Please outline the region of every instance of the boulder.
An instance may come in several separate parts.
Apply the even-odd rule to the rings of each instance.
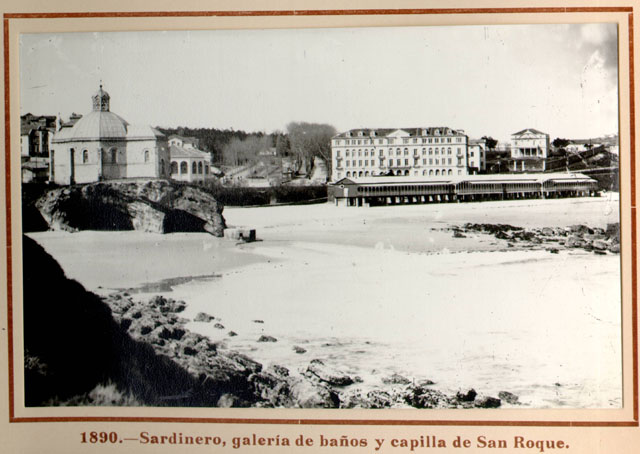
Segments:
[[[86,230],[137,230],[162,233],[181,231],[191,231],[208,232],[216,236],[222,237],[226,225],[222,215],[223,207],[213,196],[202,189],[168,180],[128,180],[109,181],[65,187],[48,191],[37,200],[34,205],[50,229],[71,231]]]
[[[470,402],[474,401],[477,395],[477,392],[473,389],[471,389],[467,391],[467,393],[458,392],[456,395],[456,399],[460,401],[466,402]]]
[[[334,386],[346,386],[354,383],[353,379],[347,375],[327,365],[322,361],[318,359],[313,359],[307,367],[307,375],[313,376],[322,381]]]
[[[451,403],[445,394],[439,391],[418,386],[409,389],[404,396],[405,402],[411,406],[417,408],[444,408],[451,407]]]
[[[479,408],[497,408],[501,406],[501,400],[497,398],[491,397],[483,397],[475,401],[474,405]]]
[[[510,404],[514,405],[519,403],[519,399],[518,396],[510,392],[505,391],[501,391],[498,393],[498,397],[503,401],[509,404]]]
[[[215,317],[210,315],[203,312],[199,312],[193,320],[195,322],[203,322],[207,323],[215,319]]]
[[[337,393],[336,393],[326,386],[321,384],[311,382],[304,378],[294,380],[290,386],[291,395],[294,400],[296,405],[301,408],[338,408],[340,405],[340,399]]]
[[[277,339],[274,337],[267,335],[261,335],[257,341],[258,342],[277,342]]]
[[[566,247],[575,248],[583,247],[587,244],[586,243],[583,239],[578,236],[574,235],[570,235],[565,241],[565,245]]]
[[[411,383],[411,380],[410,380],[403,376],[396,373],[395,373],[388,377],[382,378],[382,382],[385,384],[395,384],[406,385]]]
[[[592,234],[594,233],[593,229],[592,229],[585,225],[580,224],[576,225],[569,226],[569,230],[574,233],[577,234]]]

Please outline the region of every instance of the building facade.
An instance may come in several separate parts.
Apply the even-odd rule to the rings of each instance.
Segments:
[[[210,171],[211,165],[211,155],[198,149],[199,142],[197,138],[185,137],[177,135],[171,135],[168,140],[170,152],[170,158],[171,162],[170,169],[170,174],[171,178],[178,181],[195,182],[203,182],[212,175]]]
[[[549,135],[532,128],[528,128],[511,135],[511,151],[510,170],[515,172],[536,171],[542,171],[546,170],[546,161],[549,153],[550,147]]]
[[[468,149],[468,159],[469,173],[473,174],[482,173],[486,171],[486,141],[483,139],[479,139],[475,140],[469,140]]]
[[[99,91],[92,96],[93,111],[80,118],[72,126],[62,128],[54,135],[50,155],[49,180],[62,185],[97,182],[103,180],[126,178],[160,178],[169,176],[169,153],[166,136],[150,126],[131,126],[122,118],[110,111],[110,95],[100,87]]]
[[[446,127],[428,127],[423,128],[377,129],[353,129],[332,137],[332,170],[331,181],[337,181],[343,178],[356,179],[382,175],[439,177],[444,176],[460,176],[468,174],[468,159],[467,155],[468,139],[463,130],[456,130]]]
[[[56,122],[57,118],[54,116],[38,116],[28,113],[21,116],[21,135],[20,139],[21,147],[21,156],[24,160],[30,157],[48,157],[51,146],[53,136],[56,130]]]

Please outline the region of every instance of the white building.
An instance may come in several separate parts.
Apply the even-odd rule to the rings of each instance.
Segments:
[[[53,137],[50,153],[49,180],[62,185],[81,183],[89,183],[103,180],[125,178],[149,178],[168,177],[169,163],[169,155],[166,137],[151,126],[133,126],[110,110],[110,95],[100,87],[98,92],[92,96],[93,111],[77,120],[73,126],[60,129]]]
[[[463,130],[456,130],[446,127],[426,127],[424,128],[377,129],[353,129],[332,137],[332,170],[331,181],[337,181],[345,177],[353,179],[382,175],[423,176],[431,177],[468,175],[468,160],[467,153],[468,139]]]
[[[474,174],[486,171],[486,141],[483,139],[478,139],[476,140],[469,140],[468,149],[468,160],[469,172]]]
[[[532,128],[528,128],[511,135],[511,171],[546,170],[546,161],[550,147],[549,135]]]
[[[195,138],[172,135],[168,139],[169,144],[171,165],[170,170],[171,178],[178,181],[197,182],[204,182],[211,174],[210,169],[211,155],[198,149],[199,141]]]

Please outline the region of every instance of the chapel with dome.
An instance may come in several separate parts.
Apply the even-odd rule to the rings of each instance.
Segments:
[[[105,180],[128,178],[169,178],[169,149],[166,136],[151,126],[139,126],[131,125],[125,120],[110,110],[110,96],[100,85],[99,89],[92,97],[92,111],[78,120],[71,126],[62,128],[54,134],[50,154],[50,170],[49,181],[62,185],[95,182]]]

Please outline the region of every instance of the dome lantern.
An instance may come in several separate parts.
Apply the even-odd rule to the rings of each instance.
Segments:
[[[93,111],[99,111],[108,112],[110,109],[109,102],[110,104],[110,97],[108,93],[104,91],[101,84],[100,84],[98,92],[95,93],[92,98],[93,106]]]

